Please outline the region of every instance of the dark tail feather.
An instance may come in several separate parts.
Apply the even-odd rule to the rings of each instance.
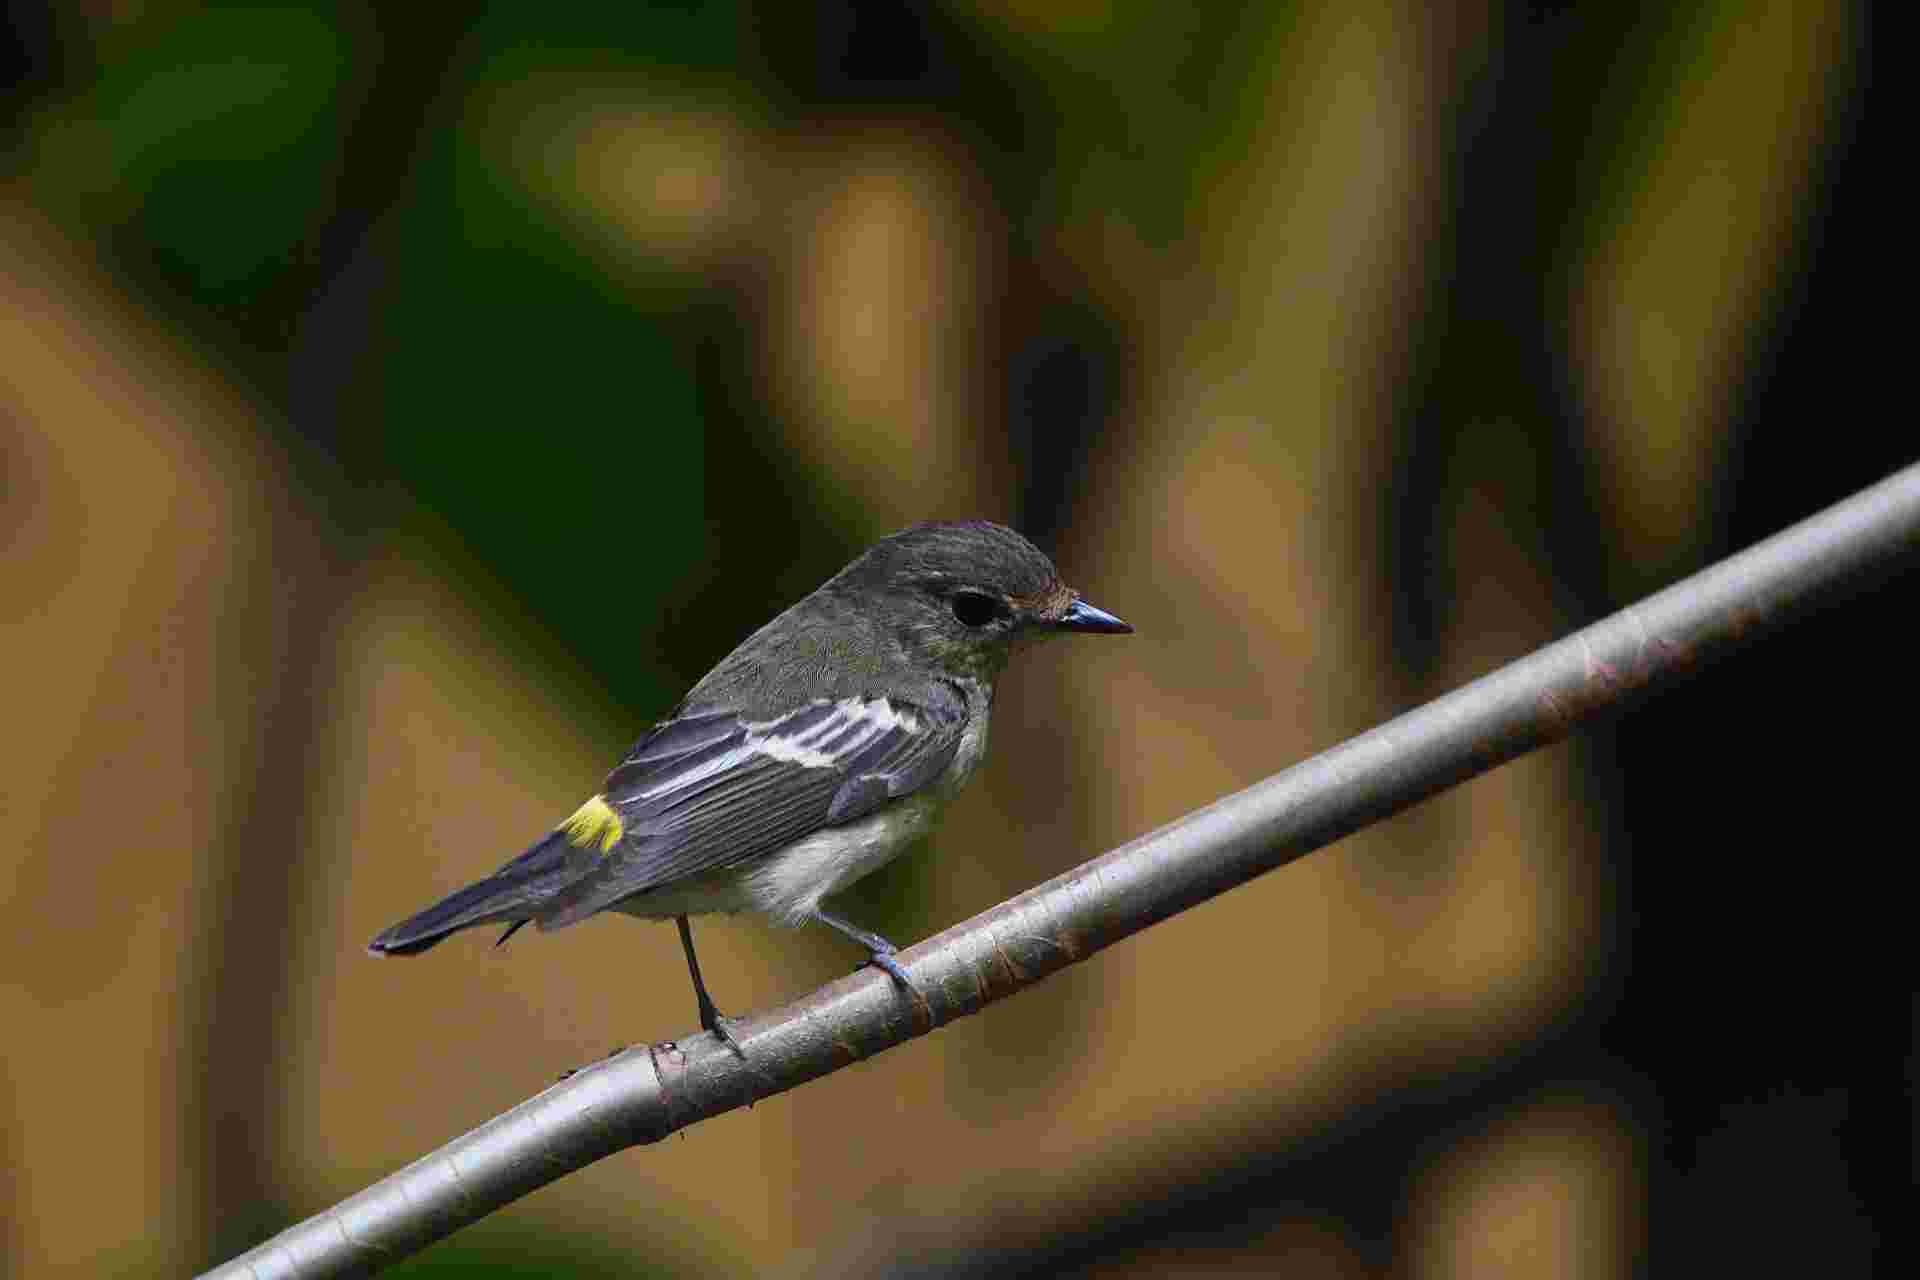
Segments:
[[[367,946],[374,955],[411,955],[425,951],[457,931],[484,924],[510,920],[517,929],[581,873],[576,856],[583,852],[570,844],[558,830],[542,838],[492,876],[459,889],[433,905],[382,931]]]
[[[491,878],[467,886],[418,913],[382,931],[367,946],[371,953],[383,955],[410,955],[425,951],[459,930],[491,920],[503,887]]]

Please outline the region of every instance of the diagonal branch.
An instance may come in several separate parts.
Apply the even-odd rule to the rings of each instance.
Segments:
[[[1742,641],[1768,633],[1813,602],[1895,566],[1920,548],[1920,465],[1916,465],[1737,556],[1416,710],[1105,854],[899,954],[927,1003],[903,1000],[885,976],[868,969],[735,1026],[748,1055],[743,1062],[710,1035],[629,1050],[588,1068],[210,1274],[218,1276],[311,1277],[367,1274],[588,1163],[816,1078],[971,1013],[1151,925],[1542,744]]]

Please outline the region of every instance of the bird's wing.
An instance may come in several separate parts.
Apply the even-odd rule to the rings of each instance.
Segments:
[[[943,774],[955,755],[967,720],[964,700],[944,688],[917,702],[881,696],[818,700],[762,722],[729,708],[693,707],[648,733],[610,776],[600,798],[618,824],[598,818],[581,832],[581,844],[604,841],[605,855],[540,918],[543,929],[574,923],[632,894],[772,852],[821,828],[854,820],[891,799],[907,795]]]

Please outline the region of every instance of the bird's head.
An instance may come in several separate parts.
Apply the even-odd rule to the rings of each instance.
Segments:
[[[881,540],[851,564],[829,586],[854,595],[878,615],[905,650],[956,674],[991,679],[1004,665],[1015,640],[1066,632],[1129,633],[1133,627],[1087,602],[1062,582],[1050,559],[1017,531],[988,521],[919,523]]]

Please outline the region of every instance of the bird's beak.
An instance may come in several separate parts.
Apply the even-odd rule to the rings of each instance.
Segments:
[[[1068,631],[1109,634],[1124,634],[1134,632],[1134,627],[1119,618],[1075,596],[1064,614],[1053,624],[1056,629]]]

